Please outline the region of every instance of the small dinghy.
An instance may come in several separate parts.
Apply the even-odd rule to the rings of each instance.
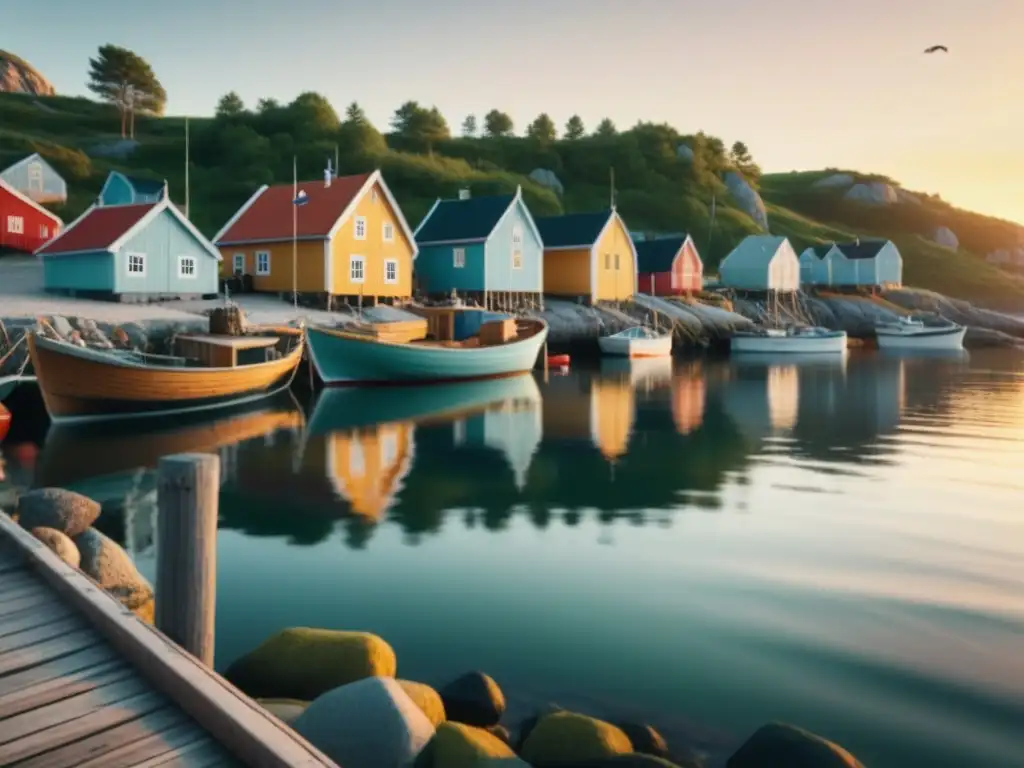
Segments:
[[[663,357],[671,355],[672,349],[672,334],[663,334],[642,326],[636,326],[610,336],[599,338],[599,345],[602,353],[606,355],[635,358],[648,357]]]
[[[881,323],[876,326],[876,338],[880,349],[917,350],[921,349],[936,350],[957,350],[962,349],[967,327],[943,320],[926,324],[923,320],[912,316],[904,316],[893,322]]]
[[[847,334],[843,331],[834,331],[819,327],[802,327],[798,328],[765,328],[752,331],[736,332],[731,339],[731,352],[738,353],[820,353],[843,354],[847,348]]]

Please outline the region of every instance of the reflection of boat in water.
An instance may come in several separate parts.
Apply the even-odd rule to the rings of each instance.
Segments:
[[[627,378],[634,388],[648,393],[656,389],[669,387],[672,381],[673,369],[673,360],[671,356],[656,357],[627,358],[621,357],[605,357],[600,360],[600,371],[603,376],[614,376]]]
[[[952,349],[903,348],[880,347],[879,352],[883,356],[903,359],[909,362],[914,360],[931,361],[941,361],[955,363],[968,363],[970,359],[970,353],[961,347]]]

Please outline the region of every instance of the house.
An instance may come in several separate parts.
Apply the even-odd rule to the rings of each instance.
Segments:
[[[166,191],[165,182],[125,175],[117,171],[110,171],[99,195],[99,205],[122,205],[142,203],[157,203],[164,199]]]
[[[13,250],[31,253],[37,250],[59,232],[63,224],[61,219],[0,178],[0,251]]]
[[[805,285],[832,285],[832,265],[833,255],[838,251],[834,242],[829,244],[814,246],[805,249],[800,255],[800,284]]]
[[[902,257],[896,245],[888,240],[858,240],[853,242],[836,244],[836,249],[831,255],[831,276],[830,285],[851,287],[856,286],[870,287],[897,286],[902,285]]]
[[[743,291],[762,292],[766,291],[787,292],[798,291],[800,284],[800,262],[788,239],[780,236],[764,235],[749,235],[722,261],[719,270],[721,283],[726,287]]]
[[[113,206],[94,205],[59,235],[37,251],[43,262],[44,287],[47,291],[73,295],[130,302],[166,298],[209,296],[217,294],[220,253],[166,198],[162,202]]]
[[[67,186],[65,181],[48,162],[37,153],[26,157],[0,172],[0,180],[35,202],[63,204],[67,199]]]
[[[678,295],[700,291],[703,287],[703,264],[690,235],[682,235],[639,241],[635,242],[639,290],[657,296]]]
[[[544,291],[549,294],[567,297],[584,297],[591,303],[602,300],[615,301],[629,298],[637,292],[637,253],[629,231],[619,214],[613,208],[599,212],[571,214],[537,219],[537,225],[544,243]]]
[[[412,268],[417,249],[413,234],[379,170],[368,174],[340,176],[317,182],[304,182],[297,185],[298,195],[292,184],[262,186],[231,218],[213,240],[224,258],[220,276],[251,275],[253,290],[261,292],[316,294],[330,301],[335,297],[372,301],[406,299],[412,296]],[[294,199],[306,201],[295,206]],[[296,256],[293,279],[293,252]]]
[[[437,200],[414,232],[419,252],[416,261],[416,273],[420,291],[434,295],[455,293],[472,296],[484,307],[521,303],[525,300],[541,299],[543,291],[544,253],[542,240],[534,220],[522,198],[521,188],[517,187],[516,192],[510,195],[472,197],[464,190],[458,199]]]

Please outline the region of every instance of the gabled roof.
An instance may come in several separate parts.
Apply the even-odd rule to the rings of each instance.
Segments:
[[[120,174],[133,186],[137,193],[145,195],[161,195],[164,191],[165,186],[164,181]]]
[[[676,257],[680,252],[689,238],[688,234],[681,237],[677,236],[638,241],[634,243],[637,255],[637,268],[640,273],[656,273],[669,271]]]
[[[882,249],[890,242],[886,240],[862,240],[857,242],[847,243],[837,243],[836,245],[846,258],[851,259],[870,259],[875,258]]]
[[[536,218],[536,223],[546,249],[590,248],[597,242],[615,211],[607,209],[602,211],[585,213],[568,214],[560,216]]]
[[[801,258],[809,254],[811,256],[819,260],[823,260],[831,251],[835,246],[834,242],[826,244],[811,246],[804,250],[801,254]]]
[[[414,234],[419,245],[425,245],[456,242],[472,242],[486,240],[518,197],[518,193],[511,195],[501,195],[464,199],[437,200],[432,208],[418,226]]]
[[[53,173],[59,177],[60,175],[47,160],[38,153],[33,153],[17,161],[6,168],[0,170],[0,174],[4,174],[34,160],[43,164]]]
[[[723,261],[720,269],[725,266],[726,262],[732,262],[732,265],[741,264],[745,266],[758,264],[767,266],[787,241],[787,237],[766,235],[747,235],[726,257]]]
[[[56,215],[7,183],[0,179],[0,188],[15,197],[34,209],[48,217],[62,227],[64,222]]]

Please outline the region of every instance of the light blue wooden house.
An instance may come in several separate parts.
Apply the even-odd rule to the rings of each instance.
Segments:
[[[902,285],[903,258],[895,244],[888,240],[858,240],[848,243],[837,243],[835,249],[830,255],[831,285],[839,287],[897,287]]]
[[[521,189],[517,187],[516,194],[472,198],[467,190],[462,191],[458,199],[438,199],[414,232],[418,251],[415,263],[415,274],[420,291],[433,295],[450,295],[453,291],[462,297],[474,299],[484,306],[509,308],[531,301],[540,302],[543,294],[543,242],[534,220],[522,198]]]
[[[67,199],[67,184],[57,171],[37,153],[26,157],[0,172],[0,179],[11,187],[35,202],[40,203],[64,203]]]
[[[799,258],[800,264],[800,285],[819,286],[831,285],[832,259],[838,251],[837,246],[833,243],[809,247],[802,252]]]
[[[108,176],[100,193],[99,200],[99,205],[122,205],[160,202],[166,195],[165,182],[126,175],[116,171],[111,171]]]
[[[76,296],[128,302],[140,302],[160,299],[208,297],[218,294],[220,253],[213,244],[198,231],[176,207],[165,199],[157,203],[112,206],[94,205],[54,239],[37,251],[43,265],[44,287],[47,291]]]

